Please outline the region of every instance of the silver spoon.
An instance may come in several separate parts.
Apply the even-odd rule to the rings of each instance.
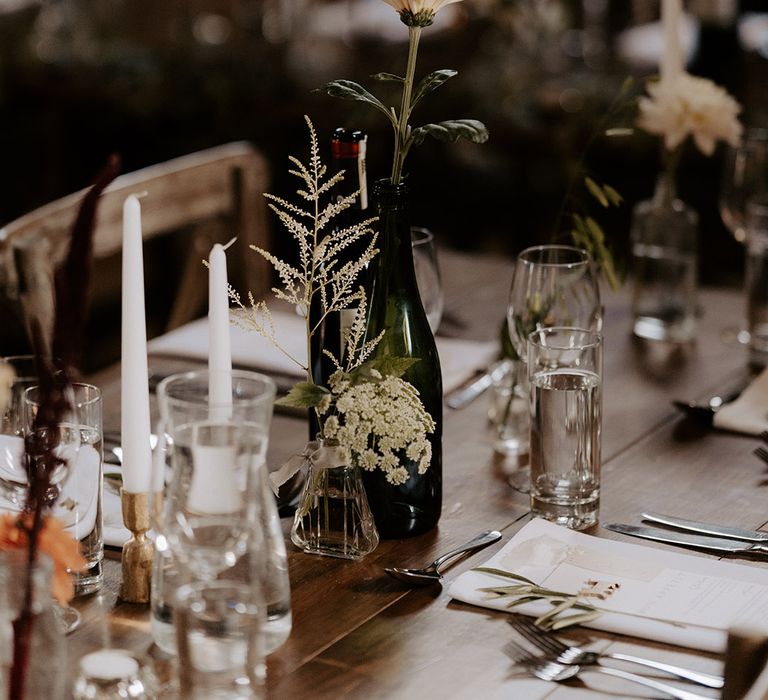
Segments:
[[[394,567],[385,569],[386,573],[399,580],[413,586],[423,586],[438,582],[443,578],[438,569],[446,562],[460,554],[482,548],[499,540],[503,536],[497,531],[484,531],[465,544],[444,554],[425,567],[417,569]]]

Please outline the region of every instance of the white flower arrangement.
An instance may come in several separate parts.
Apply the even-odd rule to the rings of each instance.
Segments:
[[[408,459],[418,463],[418,474],[424,474],[429,466],[433,450],[425,434],[434,431],[434,422],[421,403],[418,392],[411,384],[396,376],[384,376],[375,369],[370,369],[370,379],[359,383],[350,380],[349,375],[340,370],[330,377],[331,400],[317,407],[323,417],[323,433],[326,438],[337,440],[341,447],[356,457],[358,465],[369,472],[380,468],[390,483],[397,485],[405,483],[409,477],[407,469],[401,465],[398,453],[404,453]]]
[[[673,151],[690,135],[701,152],[708,157],[712,155],[717,141],[721,139],[734,146],[738,145],[743,129],[738,119],[741,108],[737,101],[725,90],[710,80],[682,72],[674,77],[649,83],[647,97],[640,97],[638,126],[649,133],[661,136],[668,151]]]
[[[417,389],[400,377],[417,360],[412,358],[385,357],[368,359],[383,335],[366,339],[367,301],[363,287],[356,287],[358,275],[379,251],[375,247],[376,235],[370,226],[376,219],[370,219],[340,230],[333,228],[333,220],[353,202],[357,193],[338,199],[328,196],[333,187],[344,179],[343,171],[326,179],[326,168],[321,162],[316,134],[310,119],[305,117],[310,133],[311,154],[308,166],[290,156],[295,169],[289,171],[304,183],[296,193],[310,204],[306,209],[269,194],[269,205],[298,243],[298,264],[291,264],[256,246],[250,246],[271,263],[277,272],[282,286],[272,290],[276,298],[295,306],[304,316],[308,359],[313,338],[328,314],[354,308],[354,321],[344,332],[344,358],[337,358],[326,350],[336,369],[327,388],[314,382],[310,362],[304,363],[286,351],[277,338],[274,320],[265,301],[256,301],[250,292],[247,306],[236,290],[230,287],[230,297],[241,312],[236,320],[242,328],[256,331],[297,364],[306,374],[306,381],[299,382],[277,404],[316,410],[322,438],[334,441],[338,446],[336,452],[344,461],[354,460],[366,470],[382,469],[390,483],[401,484],[408,479],[408,471],[400,465],[398,452],[417,462],[419,474],[427,471],[431,457],[431,446],[426,436],[435,430],[434,421],[422,404]],[[360,239],[368,241],[364,253],[357,259],[340,264],[339,253],[352,243]],[[308,310],[319,301],[320,311],[319,321],[310,320]],[[287,480],[295,471],[286,470],[280,481]]]

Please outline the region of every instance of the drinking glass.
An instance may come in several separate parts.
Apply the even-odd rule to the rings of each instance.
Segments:
[[[249,581],[262,592],[266,603],[267,619],[265,630],[269,652],[278,647],[287,637],[291,628],[290,594],[285,546],[275,498],[269,486],[265,462],[275,389],[274,383],[269,377],[249,371],[231,371],[231,402],[213,403],[209,402],[209,387],[222,373],[199,371],[167,377],[157,388],[162,423],[156,433],[163,436],[172,471],[166,492],[165,505],[157,523],[159,556],[170,555],[163,564],[178,564],[186,578],[211,581],[225,576]],[[153,631],[169,630],[172,618],[172,593],[154,589],[152,603]],[[168,565],[163,572],[163,579],[171,585],[176,577]],[[165,469],[164,463],[156,459],[158,469]]]
[[[51,483],[60,490],[53,508],[53,513],[80,543],[81,552],[86,560],[85,570],[72,574],[75,592],[75,596],[90,594],[100,589],[103,583],[102,488],[103,476],[102,398],[98,387],[84,383],[72,383],[73,411],[66,421],[79,431],[79,448],[76,459],[68,461],[69,467],[63,475],[55,475]],[[26,425],[31,426],[39,407],[39,387],[33,386],[25,390],[23,398]]]
[[[435,334],[440,324],[444,308],[444,298],[439,267],[437,257],[434,235],[429,229],[421,227],[412,227],[411,232],[413,251],[414,265],[419,292],[429,324],[431,331]]]
[[[176,627],[179,658],[179,679],[182,697],[192,700],[231,700],[263,698],[266,674],[263,637],[263,611],[261,602],[251,586],[229,581],[205,581],[181,586],[176,595]]]
[[[737,241],[744,243],[747,239],[746,208],[748,200],[768,192],[768,129],[754,128],[747,130],[738,146],[729,148],[722,180],[720,200],[720,212],[724,223]]]
[[[765,366],[768,362],[768,197],[764,196],[760,198],[750,200],[747,206],[746,227],[747,232],[745,278],[746,313],[749,337],[749,360],[751,365],[756,368]]]
[[[531,506],[532,514],[573,529],[585,529],[597,523],[599,506],[603,351],[601,334],[590,330],[570,327],[552,327],[535,331],[530,335],[528,345],[528,376],[531,388],[531,437],[530,442]]]
[[[527,354],[527,339],[533,331],[552,326],[573,326],[598,331],[602,328],[602,309],[598,284],[590,257],[585,250],[565,245],[544,245],[528,248],[520,253],[515,264],[507,308],[507,323],[511,343],[519,358],[525,361]]]

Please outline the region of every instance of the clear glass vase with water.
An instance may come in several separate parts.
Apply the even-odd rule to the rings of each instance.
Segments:
[[[672,175],[665,172],[659,181],[653,198],[639,203],[634,210],[631,234],[634,283],[632,309],[634,335],[648,340],[685,343],[695,338],[696,326],[698,273],[698,215],[676,196]]]

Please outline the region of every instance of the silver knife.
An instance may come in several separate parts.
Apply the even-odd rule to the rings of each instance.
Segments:
[[[751,554],[768,555],[768,546],[756,543],[750,544],[722,538],[678,532],[656,528],[623,524],[604,524],[603,527],[612,531],[627,535],[671,544],[680,545],[721,552],[744,554]]]
[[[445,401],[446,405],[452,409],[459,409],[469,404],[491,386],[492,382],[492,376],[490,371],[486,371],[473,380],[469,383],[451,392],[446,396]]]
[[[692,532],[754,542],[768,542],[768,532],[753,531],[730,526],[724,526],[654,513],[644,511],[641,515],[643,520],[649,521]]]

